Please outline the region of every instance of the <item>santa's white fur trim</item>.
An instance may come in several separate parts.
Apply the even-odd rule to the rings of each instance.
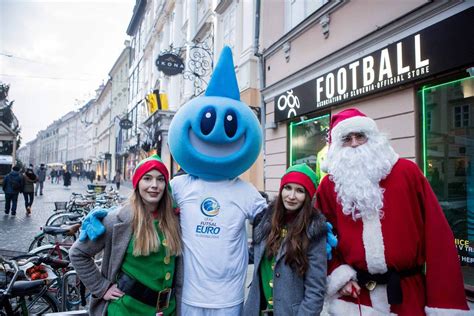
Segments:
[[[451,309],[437,308],[429,307],[425,307],[425,311],[428,316],[462,316],[473,315],[474,311],[467,310]]]
[[[346,316],[359,315],[359,305],[349,302],[338,299],[334,299],[329,301],[329,309],[328,311],[329,315],[335,315],[337,316],[342,315]],[[364,305],[360,305],[361,307],[362,315],[367,316],[377,316],[390,315],[397,316],[393,313],[381,313],[381,311],[375,309],[369,306]]]
[[[356,272],[353,268],[345,264],[338,267],[328,276],[327,281],[327,296],[332,296],[336,294],[348,281],[352,280],[356,280]]]
[[[381,226],[381,221],[379,216],[372,216],[368,218],[364,216],[362,217],[363,225],[363,242],[365,250],[366,256],[366,260],[369,273],[374,274],[381,274],[387,272],[387,265],[385,259],[384,243],[383,238]]]
[[[372,274],[382,274],[387,272],[387,265],[385,259],[385,255],[383,238],[381,226],[381,221],[379,216],[373,216],[369,218],[362,216],[363,226],[363,234],[362,232],[363,241],[366,257],[368,272]],[[370,292],[370,296],[373,308],[378,311],[385,313],[389,313],[390,309],[387,296],[386,287],[385,285],[380,285]]]
[[[377,285],[373,290],[369,292],[372,306],[373,308],[381,313],[385,314],[389,314],[390,312],[390,304],[388,303],[387,290],[387,286],[385,285]]]
[[[354,117],[348,118],[340,122],[332,128],[331,133],[331,142],[337,141],[341,138],[346,135],[353,132],[378,133],[378,129],[376,124],[374,120],[368,117],[360,116],[356,116]]]

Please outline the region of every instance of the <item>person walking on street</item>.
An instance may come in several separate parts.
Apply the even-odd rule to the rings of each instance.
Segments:
[[[314,209],[312,205],[312,199],[316,191],[317,179],[315,172],[305,164],[298,164],[289,168],[281,179],[279,196],[265,210],[257,215],[253,224],[253,238],[250,255],[255,267],[247,301],[245,302],[243,315],[250,316],[271,315],[319,315],[322,310],[325,296],[327,263],[326,248],[326,226],[324,217],[319,210]]]
[[[25,203],[25,207],[27,216],[31,215],[31,210],[34,199],[34,192],[35,190],[34,185],[37,181],[37,177],[33,170],[33,165],[30,164],[29,169],[28,167],[23,175],[24,184],[23,189],[23,194]]]
[[[23,177],[20,173],[20,166],[14,166],[11,171],[3,180],[3,190],[5,193],[5,209],[4,211],[7,216],[11,211],[11,215],[14,216],[16,215],[18,196],[24,186],[24,182]]]
[[[180,300],[181,268],[179,256],[182,250],[178,215],[174,212],[169,185],[169,172],[157,154],[139,162],[134,172],[132,182],[134,190],[127,204],[121,208],[111,211],[104,219],[105,232],[94,241],[92,236],[81,238],[75,242],[69,253],[71,261],[80,279],[92,294],[89,315],[164,315],[179,315]],[[94,255],[104,250],[101,272],[94,262]]]
[[[52,169],[50,173],[51,180],[51,184],[53,184],[57,175],[57,171],[54,169]]]
[[[71,184],[72,175],[71,173],[68,169],[66,169],[63,175],[63,179],[64,185],[67,189]]]
[[[121,175],[120,170],[117,170],[115,175],[113,179],[114,184],[115,183],[117,190],[117,192],[120,188],[121,182]]]
[[[431,315],[473,315],[467,305],[462,274],[452,232],[441,207],[427,180],[417,165],[410,160],[399,158],[387,139],[378,129],[375,121],[356,109],[350,108],[336,114],[331,117],[328,154],[321,168],[329,174],[322,179],[316,194],[316,205],[333,225],[339,240],[333,259],[329,261],[327,293],[329,300],[329,314],[334,315],[398,315],[402,316]]]
[[[42,163],[36,173],[37,177],[37,181],[35,191],[35,196],[37,196],[39,190],[40,195],[43,195],[43,189],[44,183],[46,179],[46,168],[44,164]]]

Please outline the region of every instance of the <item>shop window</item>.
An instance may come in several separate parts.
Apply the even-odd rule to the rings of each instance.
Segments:
[[[317,173],[319,179],[321,179],[325,174],[321,171],[320,166],[326,155],[328,147],[327,144],[327,137],[329,125],[329,115],[325,115],[319,117],[307,119],[296,122],[291,122],[289,125],[289,164],[290,166],[301,163],[305,163]]]
[[[455,237],[455,247],[457,248],[462,268],[466,289],[473,291],[474,287],[474,125],[470,116],[470,111],[474,106],[474,77],[469,77],[420,90],[420,96],[422,112],[423,170],[429,181],[441,205]]]

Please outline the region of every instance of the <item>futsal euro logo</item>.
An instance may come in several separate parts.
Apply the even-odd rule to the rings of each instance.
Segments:
[[[214,217],[219,214],[220,206],[216,199],[215,199],[211,197],[204,199],[204,200],[201,205],[201,211],[205,216],[210,217]]]

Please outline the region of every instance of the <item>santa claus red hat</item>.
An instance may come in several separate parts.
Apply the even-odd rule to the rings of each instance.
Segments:
[[[338,113],[332,116],[330,124],[330,130],[329,141],[330,143],[334,141],[342,138],[350,133],[359,132],[363,132],[369,134],[378,133],[378,129],[376,124],[374,120],[368,117],[362,112],[355,108],[349,108]]]

